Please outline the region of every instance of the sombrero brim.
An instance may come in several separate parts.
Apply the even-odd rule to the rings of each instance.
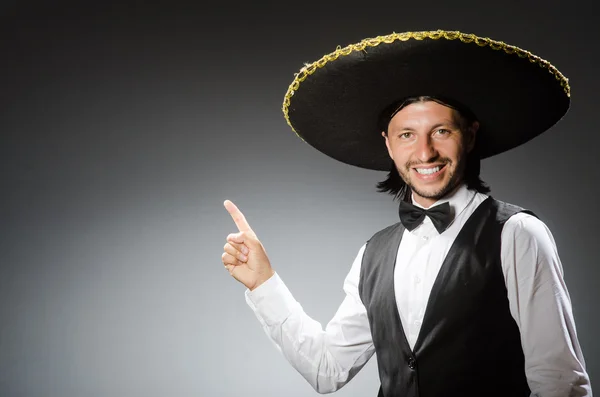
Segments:
[[[344,163],[373,170],[390,170],[391,163],[378,127],[378,119],[383,109],[403,97],[425,95],[451,98],[470,108],[481,123],[476,142],[480,158],[490,157],[519,146],[550,128],[565,115],[570,105],[570,90],[567,79],[550,63],[524,50],[504,43],[459,32],[430,31],[399,33],[368,39],[337,50],[302,68],[290,86],[284,98],[283,111],[288,123],[300,138],[321,152]]]

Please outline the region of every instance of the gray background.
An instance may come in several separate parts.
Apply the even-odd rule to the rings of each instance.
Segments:
[[[226,2],[196,4],[144,2],[65,3],[55,2],[6,2],[0,8],[0,178],[0,396],[301,396],[316,394],[272,346],[244,301],[244,287],[229,276],[219,260],[226,235],[236,229],[221,203],[228,198],[238,204],[265,245],[274,266],[309,314],[325,325],[343,298],[342,282],[360,246],[378,229],[396,222],[396,203],[374,189],[385,174],[343,165],[320,154],[292,134],[281,113],[283,95],[301,64],[366,37],[404,31],[445,29],[476,33],[528,49],[557,66],[570,79],[573,103],[569,115],[552,130],[521,147],[483,162],[482,175],[496,198],[532,209],[550,226],[558,244],[573,305],[579,335],[593,383],[600,378],[600,327],[597,319],[598,281],[597,183],[598,101],[598,25],[589,1],[547,2],[535,7],[522,1],[488,2],[383,2],[257,3],[238,5]],[[375,396],[379,386],[374,359],[338,396]]]

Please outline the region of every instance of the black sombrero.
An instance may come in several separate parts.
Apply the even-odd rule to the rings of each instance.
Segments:
[[[297,73],[284,98],[283,113],[288,123],[300,138],[321,152],[344,163],[368,169],[389,171],[391,163],[378,127],[378,120],[382,111],[391,104],[405,97],[426,95],[450,98],[468,107],[476,116],[480,123],[476,147],[481,158],[489,157],[519,146],[550,128],[564,116],[570,106],[570,89],[567,79],[550,63],[527,51],[505,43],[457,31],[433,31],[396,33],[369,39],[341,48],[304,67]]]

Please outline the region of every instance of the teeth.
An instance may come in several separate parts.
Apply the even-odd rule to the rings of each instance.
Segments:
[[[416,168],[417,172],[421,174],[427,175],[432,174],[439,171],[440,170],[440,166],[436,166],[438,167],[429,168],[425,169],[426,168]]]

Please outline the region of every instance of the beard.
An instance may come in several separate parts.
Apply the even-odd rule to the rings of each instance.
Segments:
[[[433,159],[429,162],[443,163],[447,173],[447,182],[442,186],[432,191],[427,191],[417,186],[411,182],[410,173],[412,168],[425,163],[421,162],[412,162],[406,163],[405,167],[402,170],[397,167],[401,177],[414,194],[424,198],[437,200],[441,199],[451,192],[463,182],[464,171],[466,167],[466,155],[462,155],[457,159],[456,166],[452,169],[453,162],[448,158],[439,158]]]

